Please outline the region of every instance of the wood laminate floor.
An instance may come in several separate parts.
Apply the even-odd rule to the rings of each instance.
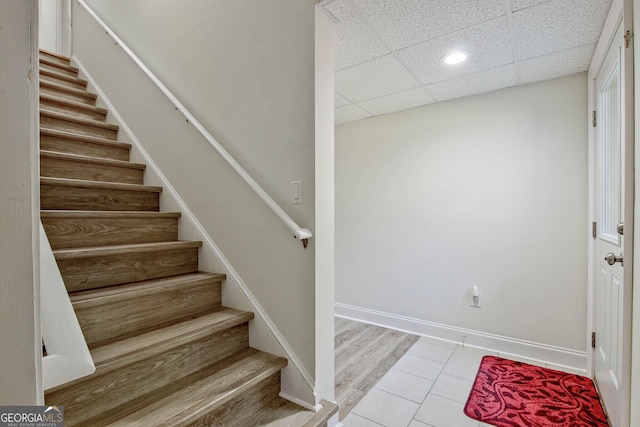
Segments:
[[[335,317],[335,391],[340,413],[341,421],[356,405],[409,349],[420,338],[418,336],[343,318]]]

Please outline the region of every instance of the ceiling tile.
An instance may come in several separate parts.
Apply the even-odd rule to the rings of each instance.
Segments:
[[[547,1],[549,0],[512,0],[511,5],[512,11],[515,11],[527,8]]]
[[[595,48],[595,44],[584,46],[539,57],[520,62],[520,75],[522,83],[526,83],[557,78],[581,72],[587,71]]]
[[[513,62],[508,26],[506,17],[501,17],[421,44],[398,52],[398,56],[416,76],[420,79],[423,84],[427,84],[504,65]],[[444,55],[453,50],[463,50],[469,53],[469,58],[464,63],[453,66],[448,66],[441,64],[440,60]]]
[[[352,0],[353,5],[358,9],[365,20],[375,27],[382,38],[392,50],[397,50],[492,19],[505,14],[504,0],[358,0]]]
[[[335,93],[334,100],[334,107],[336,108],[344,106],[350,104],[351,102],[346,99],[339,94],[337,93]]]
[[[336,72],[335,85],[336,91],[340,93],[345,97],[355,102],[373,98],[397,92],[418,86],[418,84],[411,75],[393,55],[389,55],[340,71]]]
[[[512,63],[508,65],[463,76],[435,83],[427,86],[428,89],[438,101],[440,101],[492,91],[498,89],[516,85],[515,67]]]
[[[336,0],[322,7],[328,12],[338,21],[335,23],[336,29],[336,71],[347,67],[390,53],[386,46],[375,35],[365,23],[357,16],[353,12],[349,5],[343,0]]]
[[[610,0],[552,0],[513,13],[514,33],[516,34],[518,55],[520,60],[528,59],[559,51],[597,42],[610,6]]]
[[[422,105],[433,103],[435,100],[421,87],[410,89],[410,90],[397,93],[366,101],[364,101],[359,104],[368,111],[375,115],[385,114],[392,112],[404,110]]]
[[[335,109],[335,123],[337,124],[366,118],[372,115],[361,108],[355,105],[349,105]]]

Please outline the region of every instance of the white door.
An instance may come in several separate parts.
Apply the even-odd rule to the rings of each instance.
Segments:
[[[630,383],[630,370],[631,287],[629,270],[625,279],[625,272],[631,259],[631,253],[625,253],[625,238],[632,231],[624,228],[625,216],[625,154],[632,157],[634,153],[626,153],[625,98],[625,70],[624,57],[625,41],[621,23],[595,81],[596,107],[596,215],[597,229],[594,249],[595,285],[595,378],[608,414],[612,427],[628,426]]]

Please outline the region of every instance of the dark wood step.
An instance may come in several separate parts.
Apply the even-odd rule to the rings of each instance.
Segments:
[[[40,80],[40,93],[54,96],[90,105],[95,105],[97,95],[88,92],[84,90],[73,89],[47,80]]]
[[[246,350],[243,357],[230,360],[230,363],[214,373],[155,402],[109,425],[113,427],[140,426],[250,426],[246,422],[255,411],[277,398],[280,391],[280,372],[287,364],[286,359],[255,350]]]
[[[171,393],[200,378],[203,371],[210,375],[228,365],[220,362],[248,348],[248,321],[253,318],[253,314],[225,308],[200,317],[96,348],[91,351],[97,371],[92,375],[49,390],[45,394],[46,405],[65,405],[65,426],[91,426],[104,425],[111,420],[150,404],[158,398],[153,393]],[[134,406],[126,411],[119,408],[124,405]],[[246,350],[251,353],[256,351]]]
[[[41,150],[40,155],[40,176],[47,177],[66,178],[83,180],[138,184],[143,184],[144,173],[146,166],[142,164],[112,160],[102,159],[85,156]]]
[[[64,153],[83,155],[92,157],[109,159],[127,161],[129,158],[129,154],[132,144],[81,135],[50,129],[40,128],[40,146],[42,150]]]
[[[203,243],[194,241],[167,242],[121,245],[65,249],[58,249],[53,251],[54,255],[68,291],[73,292],[172,276],[198,272],[198,251]]]
[[[71,66],[71,59],[68,57],[60,54],[45,50],[39,48],[39,59],[48,61],[56,63],[63,66]]]
[[[68,114],[47,110],[40,108],[40,124],[41,128],[52,129],[72,133],[112,140],[116,140],[119,127],[116,125],[107,123],[100,121],[88,119]]]
[[[47,69],[40,69],[40,79],[48,81],[65,86],[75,89],[86,91],[88,82],[85,80],[56,71]]]
[[[159,211],[159,195],[162,190],[162,187],[146,186],[131,184],[105,183],[105,182],[42,177],[40,181],[41,205],[41,210],[77,210],[108,211]]]
[[[153,330],[212,311],[221,305],[221,284],[226,275],[201,272],[111,287],[103,289],[71,293],[71,300],[87,343],[92,348],[112,341],[126,338]]]
[[[81,211],[41,211],[41,219],[52,249],[73,248],[91,246],[101,246],[172,241],[178,240],[178,221],[181,215],[177,212]]]

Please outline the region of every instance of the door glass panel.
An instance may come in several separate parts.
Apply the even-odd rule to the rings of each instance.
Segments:
[[[616,226],[620,221],[620,211],[621,193],[620,189],[621,147],[619,124],[620,118],[619,104],[620,100],[618,72],[618,61],[615,61],[610,72],[601,89],[601,100],[599,121],[601,137],[601,154],[602,192],[601,221],[602,227],[601,231],[605,236],[618,241]]]

